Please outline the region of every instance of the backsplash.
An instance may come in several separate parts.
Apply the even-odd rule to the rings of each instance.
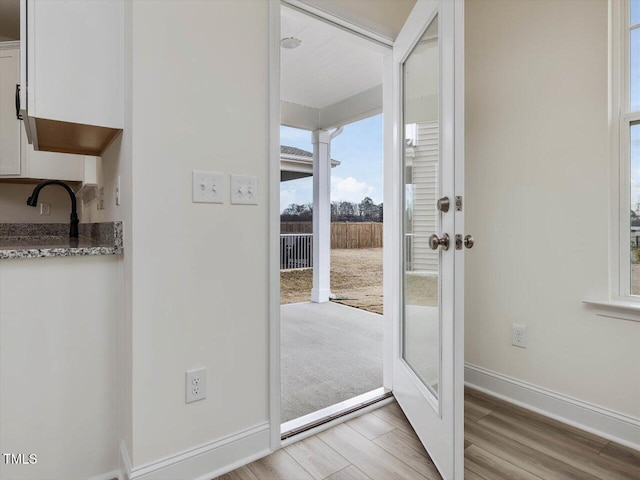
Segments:
[[[51,212],[49,216],[40,216],[40,206],[32,207],[26,205],[26,201],[33,191],[35,184],[16,184],[0,183],[0,223],[68,223],[71,207],[68,193],[63,189],[57,186],[50,186],[43,189],[39,196],[39,202],[51,204]],[[81,202],[78,202],[78,213],[82,222]]]

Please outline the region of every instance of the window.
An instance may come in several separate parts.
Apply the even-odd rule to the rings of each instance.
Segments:
[[[618,2],[613,2],[614,36],[613,54],[614,64],[614,96],[612,104],[614,115],[618,117],[617,126],[614,133],[614,144],[615,156],[619,159],[621,185],[620,192],[620,264],[619,287],[615,293],[620,297],[634,296],[640,301],[640,0],[622,0]]]

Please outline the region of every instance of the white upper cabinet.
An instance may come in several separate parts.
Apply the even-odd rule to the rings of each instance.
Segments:
[[[32,145],[28,145],[25,128],[17,110],[16,96],[20,73],[20,41],[0,42],[0,179],[33,179],[37,180],[52,179],[80,182],[85,182],[85,166],[88,156],[40,151],[35,151]]]
[[[20,60],[19,49],[19,42],[0,42],[0,175],[21,175],[21,148],[20,144],[21,130],[21,123],[16,110],[15,96],[17,87],[20,82],[19,64]]]
[[[21,38],[22,44],[21,107],[30,141],[36,150],[93,155],[100,155],[122,130],[124,105],[123,88],[123,18],[124,8],[122,0],[21,0]]]

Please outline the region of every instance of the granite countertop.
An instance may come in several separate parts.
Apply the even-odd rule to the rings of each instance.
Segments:
[[[123,233],[122,222],[106,222],[102,223],[79,224],[79,236],[76,240],[69,237],[69,225],[65,223],[8,223],[0,224],[0,259],[93,255],[115,255],[123,253]]]

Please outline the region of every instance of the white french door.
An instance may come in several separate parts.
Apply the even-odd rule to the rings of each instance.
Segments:
[[[463,21],[461,0],[419,0],[394,43],[392,58],[393,82],[392,94],[387,90],[386,100],[393,104],[393,121],[386,122],[387,138],[394,138],[392,154],[387,156],[386,178],[393,181],[386,191],[398,206],[396,218],[390,222],[391,249],[385,257],[385,271],[390,308],[393,326],[392,386],[395,397],[445,480],[463,479],[463,364],[464,360],[463,327],[463,251],[472,245],[473,239],[465,239],[463,228],[464,201],[463,186]]]

